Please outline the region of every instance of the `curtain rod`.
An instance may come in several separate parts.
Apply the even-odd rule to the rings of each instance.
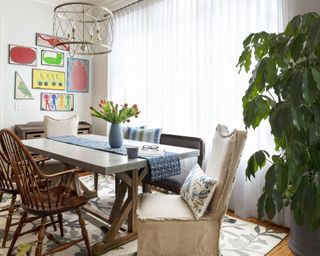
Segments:
[[[115,10],[115,11],[112,12],[115,13],[123,10],[124,9],[125,9],[139,3],[140,2],[145,1],[143,0],[138,0],[134,2],[120,8]]]

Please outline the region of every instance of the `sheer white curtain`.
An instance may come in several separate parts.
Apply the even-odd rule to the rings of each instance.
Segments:
[[[146,0],[115,13],[113,50],[108,56],[108,98],[118,102],[137,103],[141,110],[141,114],[138,119],[133,120],[132,126],[145,124],[155,127],[162,127],[164,132],[168,133],[199,136],[206,139],[206,151],[210,152],[210,147],[215,128],[218,123],[226,124],[230,129],[237,128],[244,128],[242,117],[242,97],[248,85],[249,75],[239,74],[236,65],[242,50],[242,42],[249,33],[261,31],[276,32],[283,30],[282,1],[278,0]],[[245,182],[244,169],[248,158],[257,148],[269,149],[273,147],[268,124],[258,130],[249,132],[249,136],[239,170],[234,192],[230,202],[230,207],[234,209],[236,213],[242,216],[256,216],[256,200],[260,194],[263,186],[263,175],[259,175],[254,182]]]

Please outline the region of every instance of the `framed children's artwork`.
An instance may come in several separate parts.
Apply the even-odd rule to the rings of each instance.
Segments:
[[[39,69],[32,69],[32,88],[37,89],[61,90],[65,90],[65,73],[60,71],[45,70]]]
[[[9,45],[9,55],[8,53],[9,59],[9,64],[14,64],[32,66],[36,66],[37,64],[37,49],[32,47],[28,47],[10,44]]]
[[[67,91],[70,92],[89,92],[89,60],[74,58],[68,58],[67,61]]]
[[[60,93],[41,93],[40,108],[41,111],[73,111],[74,109],[74,94]]]
[[[64,65],[64,53],[60,52],[44,50],[42,50],[41,53],[41,64],[44,65],[50,66],[63,67]]]
[[[54,36],[40,33],[36,33],[36,45],[43,47],[51,48],[55,48],[55,45],[58,43],[63,43],[65,39],[56,37]],[[66,44],[62,44],[62,45],[57,46],[57,49],[67,51],[69,51],[70,47]]]
[[[28,87],[21,77],[18,73],[19,72],[15,72],[15,86],[14,99],[20,99],[33,100],[34,98],[32,94],[28,88]]]

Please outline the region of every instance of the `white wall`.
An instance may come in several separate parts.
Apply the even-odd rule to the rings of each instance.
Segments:
[[[289,9],[284,12],[285,13],[284,17],[286,21],[285,24],[287,24],[295,15],[302,14],[309,12],[316,12],[320,13],[320,0],[286,0],[289,6]]]
[[[48,67],[41,65],[40,55],[42,49],[47,49],[35,45],[35,33],[38,32],[48,34],[52,34],[52,25],[53,12],[54,6],[33,1],[19,0],[0,0],[0,7],[0,22],[0,76],[0,128],[7,127],[11,127],[17,124],[25,123],[31,121],[37,121],[42,120],[45,114],[58,118],[64,118],[76,113],[80,116],[80,120],[91,122],[89,110],[92,101],[91,64],[92,61],[90,59],[90,86],[89,93],[74,93],[75,104],[73,112],[52,112],[40,111],[40,93],[45,90],[31,89],[32,68],[48,69],[53,70],[66,71],[67,54],[65,54],[65,63],[64,68]],[[37,67],[8,64],[8,44],[14,44],[33,47],[37,47]],[[14,100],[14,74],[16,70],[29,87],[35,99],[33,100]],[[20,104],[21,110],[16,112],[15,107],[16,103]],[[1,19],[3,22],[1,30]],[[78,56],[81,58],[88,58],[86,57]],[[1,68],[3,71],[1,74]]]
[[[92,88],[92,106],[97,107],[101,99],[107,99],[107,55],[97,55],[93,57],[92,67],[93,67],[92,73],[93,77],[92,84],[93,84]],[[96,118],[92,118],[93,132],[94,134],[105,135],[106,135],[106,123],[104,120]]]

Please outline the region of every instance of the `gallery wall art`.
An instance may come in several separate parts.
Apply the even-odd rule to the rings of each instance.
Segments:
[[[32,66],[36,66],[37,64],[37,49],[32,47],[28,47],[10,44],[9,45],[9,55],[8,53],[9,59],[9,63],[11,64],[15,64]]]
[[[60,52],[44,50],[42,50],[41,53],[41,64],[44,65],[50,66],[63,67],[64,65],[64,53]]]
[[[62,38],[58,38],[51,35],[44,34],[40,33],[36,33],[36,45],[44,47],[53,48],[58,43],[63,43],[64,41],[64,39]],[[69,46],[64,44],[63,45],[59,45],[57,48],[60,50],[69,51]]]
[[[32,94],[28,88],[28,87],[21,77],[18,73],[19,72],[15,72],[15,88],[14,99],[23,99],[30,100],[34,99],[34,98]]]
[[[32,71],[32,88],[37,89],[61,90],[65,90],[65,74],[64,72],[48,70],[34,69]]]
[[[89,60],[74,58],[68,58],[67,61],[67,91],[70,92],[88,92],[89,90]]]
[[[60,93],[41,93],[41,100],[40,105],[41,103],[40,110],[43,111],[73,111],[74,109],[74,94]]]

